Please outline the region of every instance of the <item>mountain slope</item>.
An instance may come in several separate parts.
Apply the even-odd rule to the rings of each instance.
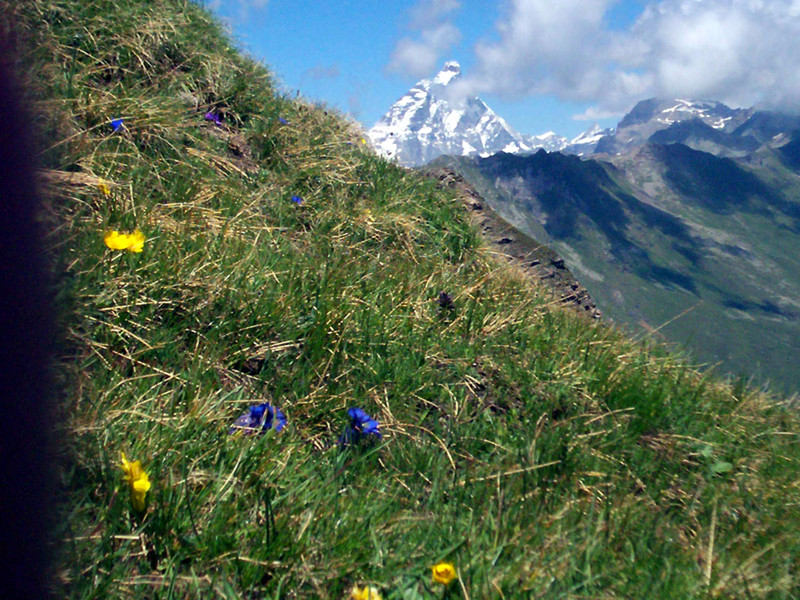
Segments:
[[[794,194],[800,185],[797,175],[784,172],[784,190],[766,181],[751,167],[678,144],[648,144],[609,163],[541,152],[532,157],[499,156],[460,162],[462,172],[486,190],[494,187],[494,207],[521,230],[551,244],[561,254],[604,311],[620,323],[657,328],[666,338],[689,346],[700,360],[713,364],[721,362],[720,370],[772,381],[776,386],[800,392],[800,373],[793,356],[800,351],[800,221],[800,206]]]
[[[680,143],[693,149],[709,153],[720,157],[744,156],[757,150],[761,145],[755,138],[748,136],[742,137],[725,133],[705,123],[699,119],[689,119],[673,123],[668,128],[657,131],[648,138],[648,142],[654,144],[669,144]]]
[[[53,577],[54,598],[345,598],[379,594],[388,600],[442,597],[515,598],[615,597],[620,598],[790,597],[797,594],[800,525],[798,418],[763,393],[703,376],[658,345],[634,341],[614,329],[579,318],[480,242],[461,201],[432,182],[367,152],[349,121],[319,107],[276,93],[269,71],[234,51],[219,25],[196,3],[179,0],[122,3],[110,0],[34,0],[0,3],[0,15],[18,43],[17,66],[38,131],[45,209],[41,213],[61,328],[52,414],[60,429],[56,456],[44,458],[59,473],[51,513],[39,515],[59,551],[51,570],[18,577]],[[142,252],[108,247],[106,234],[140,229]],[[231,428],[254,407],[268,416],[273,420],[255,432]],[[450,588],[431,581],[431,566],[447,561],[458,573]],[[4,547],[17,548],[4,529]]]
[[[749,118],[732,132],[735,136],[753,138],[762,144],[779,145],[787,141],[787,134],[800,130],[800,116],[768,111],[755,111]]]
[[[609,155],[623,154],[646,142],[657,132],[687,121],[693,121],[722,132],[732,132],[753,114],[753,109],[732,109],[722,103],[710,101],[696,101],[681,99],[652,98],[639,102],[619,123],[614,133],[605,137],[597,145],[595,152]]]

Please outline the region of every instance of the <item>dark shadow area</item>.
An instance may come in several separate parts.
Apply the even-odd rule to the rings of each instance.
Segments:
[[[608,240],[612,255],[622,267],[649,281],[678,286],[697,294],[697,289],[691,276],[658,264],[646,249],[642,248],[629,238],[627,231],[632,222],[642,222],[646,227],[658,230],[675,241],[671,246],[695,265],[700,262],[701,256],[700,248],[687,227],[680,219],[655,207],[644,203],[622,189],[609,174],[604,165],[596,161],[541,150],[534,155],[525,157],[501,153],[477,161],[477,166],[489,180],[510,183],[520,178],[530,199],[518,197],[531,211],[536,203],[547,216],[543,225],[548,234],[558,240],[577,240],[581,238],[581,220],[588,220]]]
[[[616,186],[600,165],[593,161],[582,162],[578,157],[540,151],[531,156],[519,156],[500,153],[481,160],[477,166],[492,179],[500,178],[506,180],[521,177],[547,214],[546,228],[549,234],[558,239],[578,238],[579,219],[586,216],[608,237],[623,237],[629,221],[620,203],[604,189],[603,185]]]
[[[0,259],[1,286],[0,303],[0,463],[4,488],[0,502],[3,526],[0,548],[3,598],[34,599],[48,598],[53,579],[50,547],[55,520],[52,426],[55,420],[51,397],[50,375],[53,343],[52,308],[49,303],[42,233],[37,222],[39,203],[35,187],[35,163],[30,123],[14,73],[12,49],[7,40],[0,39],[0,97],[7,115],[0,126],[0,197],[3,203],[0,219],[3,247]]]
[[[753,312],[757,311],[790,319],[794,319],[798,318],[798,314],[793,312],[784,310],[773,302],[769,300],[765,300],[761,302],[754,302],[738,298],[730,298],[726,299],[722,302],[723,306],[747,312]]]
[[[666,168],[665,179],[676,191],[692,199],[714,213],[727,215],[737,211],[768,214],[767,208],[762,205],[781,205],[785,201],[754,175],[746,171],[730,158],[720,158],[708,153],[695,150],[681,144],[651,145],[653,154]],[[760,207],[758,201],[763,203]]]
[[[795,171],[800,171],[800,131],[795,131],[792,135],[793,140],[777,149],[777,151],[782,163],[787,167]]]

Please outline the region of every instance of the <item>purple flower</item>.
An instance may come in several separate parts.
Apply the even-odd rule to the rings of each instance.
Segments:
[[[279,408],[271,406],[268,402],[252,406],[242,415],[236,419],[229,431],[231,434],[241,429],[245,434],[256,433],[263,433],[274,427],[276,432],[280,432],[287,424],[287,419],[285,415]]]
[[[355,407],[348,409],[348,414],[351,420],[339,440],[340,445],[343,447],[349,444],[357,444],[363,439],[373,440],[376,439],[382,439],[382,435],[378,429],[379,425],[378,421],[372,418],[360,408]]]
[[[440,291],[439,296],[438,294],[437,302],[441,308],[446,309],[452,310],[455,306],[452,297],[448,293],[444,291]]]
[[[287,125],[290,123],[285,118],[281,117],[279,117],[278,120],[282,125]]]
[[[212,111],[208,111],[204,116],[205,120],[212,121],[215,125],[222,126],[221,117],[218,113]]]
[[[118,132],[119,130],[124,128],[124,122],[122,118],[116,118],[118,119],[113,119],[110,121],[110,125],[112,129],[114,132]]]
[[[293,195],[291,198],[291,201],[295,202],[296,204],[301,205],[304,201],[302,197],[297,195]]]

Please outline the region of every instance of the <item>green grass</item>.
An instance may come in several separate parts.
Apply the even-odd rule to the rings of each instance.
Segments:
[[[34,0],[2,4],[3,21],[18,35],[19,58],[39,132],[46,204],[44,214],[62,331],[58,369],[63,446],[60,474],[59,558],[54,568],[58,596],[76,598],[346,598],[354,583],[375,585],[386,598],[440,598],[446,590],[431,582],[430,565],[452,561],[460,574],[449,595],[466,598],[582,598],[799,597],[800,541],[798,421],[762,394],[714,380],[658,347],[649,347],[551,305],[548,294],[492,258],[469,225],[460,201],[423,178],[378,159],[361,143],[361,133],[335,112],[283,97],[266,69],[237,54],[207,12],[184,0],[125,3],[108,0]],[[282,408],[290,421],[284,433],[252,437],[228,435],[229,425],[250,405],[266,400]],[[376,444],[340,449],[337,444],[352,405],[379,419],[384,438]],[[145,514],[134,513],[120,467],[119,452],[142,463],[152,482]],[[142,254],[110,251],[102,242],[105,230],[137,228],[147,236]],[[454,298],[453,310],[441,309],[435,300],[442,289]],[[225,115],[223,128],[202,117],[211,108]],[[124,118],[125,132],[112,134],[108,121]],[[98,189],[100,179],[110,182],[109,197]]]

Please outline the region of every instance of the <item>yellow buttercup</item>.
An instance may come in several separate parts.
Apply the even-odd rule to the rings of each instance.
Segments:
[[[451,563],[443,562],[437,564],[432,567],[432,575],[434,582],[440,583],[448,586],[457,576],[455,566]]]
[[[148,475],[143,469],[139,460],[133,461],[128,461],[123,453],[121,453],[122,468],[124,472],[124,479],[129,485],[133,507],[136,511],[141,512],[145,510],[145,500],[146,494],[151,486]]]
[[[358,586],[354,586],[350,595],[350,600],[382,600],[382,596],[376,588],[369,586],[360,587]]]
[[[108,231],[104,237],[104,241],[108,248],[115,250],[127,250],[138,253],[142,252],[145,239],[144,235],[138,228],[131,233],[127,234],[120,233],[115,230]]]
[[[105,180],[101,179],[99,179],[97,184],[98,190],[106,196],[110,196],[111,194],[111,190],[109,185]]]

